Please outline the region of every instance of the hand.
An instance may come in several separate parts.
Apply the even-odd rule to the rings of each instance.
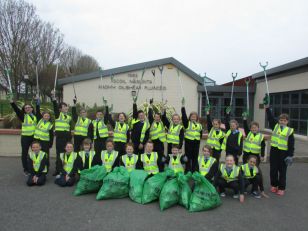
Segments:
[[[166,158],[163,156],[161,160],[161,162],[166,162]]]
[[[245,121],[248,117],[249,115],[249,113],[250,112],[246,111],[242,113],[242,116]]]
[[[10,103],[13,103],[14,102],[13,98],[13,94],[12,93],[8,93],[6,97],[8,101],[9,99]]]
[[[103,96],[103,103],[106,108],[107,105],[107,101]]]
[[[57,93],[53,90],[51,92],[51,96],[52,100],[55,100],[56,98],[55,94]]]
[[[269,101],[270,99],[268,94],[266,92],[264,99],[263,97],[263,102],[264,106],[269,106]]]
[[[262,190],[261,195],[265,198],[269,198],[269,196],[263,191]]]
[[[225,111],[226,111],[226,114],[230,114],[231,110],[231,106],[228,106]]]
[[[75,106],[77,102],[77,97],[76,96],[73,98],[73,102]]]
[[[207,113],[208,115],[211,108],[211,105],[209,103],[205,108],[206,115]]]
[[[265,158],[264,157],[260,157],[261,162],[264,162],[265,160]]]
[[[65,175],[65,181],[68,181],[70,178],[68,175]]]
[[[291,166],[293,163],[293,158],[289,156],[284,159],[286,160],[284,160],[287,166]]]
[[[244,195],[242,194],[240,194],[239,201],[240,199],[240,203],[244,203]]]
[[[140,143],[138,147],[140,151],[141,150],[143,149],[143,144]]]
[[[137,96],[134,96],[133,98],[133,102],[136,103],[137,101]]]
[[[153,98],[151,98],[150,101],[150,105],[154,104],[153,103]]]
[[[183,96],[182,101],[182,105],[184,108],[185,104],[185,98]]]

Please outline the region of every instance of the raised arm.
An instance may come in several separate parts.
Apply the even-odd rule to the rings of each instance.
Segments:
[[[55,118],[58,118],[60,114],[59,108],[56,100],[54,98],[53,100],[52,103],[53,101],[53,106],[54,110]]]
[[[207,126],[208,134],[212,128],[213,127],[211,118],[210,113],[207,113]]]
[[[162,121],[165,127],[167,127],[169,130],[170,124],[170,123],[166,115],[166,110],[163,110],[162,113]]]
[[[246,118],[243,118],[243,122],[245,134],[246,138],[248,135],[248,134],[250,131],[247,120]]]
[[[24,120],[24,112],[20,109],[18,107],[15,103],[15,102],[12,101],[11,104],[11,106],[15,112],[20,121],[23,122]]]
[[[137,104],[135,103],[133,103],[133,118],[136,119],[138,118],[138,113]]]
[[[272,130],[274,130],[274,128],[277,123],[277,121],[274,117],[270,108],[266,108],[267,117],[268,119],[269,125]]]
[[[42,115],[40,111],[40,101],[38,98],[36,101],[36,113],[37,121],[41,120],[42,119]]]
[[[107,105],[106,107],[105,115],[104,119],[104,123],[107,124],[109,122],[112,127],[115,128],[115,122],[112,118],[111,114],[109,114],[109,109]]]
[[[150,107],[148,113],[148,119],[151,126],[153,122],[154,121],[153,116],[153,111],[152,107]]]
[[[76,110],[76,105],[73,105],[72,108],[72,119],[74,122],[75,123],[76,123],[78,119],[77,108]]]
[[[228,131],[230,128],[230,115],[231,114],[227,113],[225,115],[225,131]]]
[[[188,123],[189,123],[186,112],[184,105],[181,109],[182,117],[182,121],[184,128],[188,128]]]

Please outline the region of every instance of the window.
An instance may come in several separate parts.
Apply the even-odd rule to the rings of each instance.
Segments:
[[[287,94],[283,94],[282,97],[282,104],[289,104],[289,96],[291,95]]]
[[[308,91],[303,91],[301,95],[301,104],[308,104]]]
[[[297,93],[293,93],[295,94],[291,94],[291,104],[298,104],[299,102],[299,94]]]

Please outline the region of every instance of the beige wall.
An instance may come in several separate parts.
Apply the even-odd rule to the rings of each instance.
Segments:
[[[308,72],[304,72],[302,73],[296,74],[270,79],[268,81],[269,89],[270,93],[276,93],[280,92],[293,91],[307,89],[308,87]],[[261,129],[265,128],[264,127],[265,121],[265,110],[263,109],[259,109],[259,103],[260,105],[263,101],[264,96],[266,92],[266,85],[264,80],[258,80],[256,83],[256,91],[254,101],[254,120],[258,121],[260,124]]]
[[[103,77],[103,87],[113,86],[113,88],[105,89],[99,89],[101,82],[100,78],[80,82],[76,82],[75,86],[78,102],[83,102],[87,105],[92,107],[95,102],[98,105],[102,104],[102,94],[107,99],[109,106],[112,102],[114,106],[114,112],[127,112],[132,110],[132,98],[131,93],[132,89],[124,89],[127,87],[139,87],[139,83],[133,83],[133,81],[141,80],[142,70],[139,70],[115,75],[112,82],[111,77]],[[165,65],[163,72],[163,85],[166,89],[163,91],[164,99],[168,99],[168,104],[174,106],[177,112],[180,112],[181,102],[181,92],[178,78],[176,68],[170,65]],[[161,101],[160,78],[160,73],[158,68],[146,69],[143,80],[147,82],[141,85],[141,87],[137,104],[143,103],[147,98],[148,100],[154,96],[154,101]],[[183,88],[183,93],[186,100],[186,106],[188,114],[192,110],[197,111],[198,105],[197,82],[193,79],[182,72],[180,72]],[[73,94],[74,96],[72,84],[63,85],[63,93],[64,101],[72,105]],[[155,85],[158,89],[156,90],[149,90],[154,86],[153,77],[151,70],[155,70],[156,76]],[[168,69],[168,67],[172,67],[172,69]]]

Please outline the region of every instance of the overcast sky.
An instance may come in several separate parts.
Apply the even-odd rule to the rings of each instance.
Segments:
[[[269,67],[273,67],[308,56],[308,47],[307,43],[308,31],[308,2],[304,0],[194,0],[115,0],[111,1],[101,0],[27,0],[35,5],[39,14],[43,20],[51,22],[65,35],[65,41],[97,59],[101,66],[105,69],[168,57],[174,57],[197,73],[205,73],[220,84],[232,80],[230,72],[238,72],[241,78],[260,71],[259,61],[269,61]]]

